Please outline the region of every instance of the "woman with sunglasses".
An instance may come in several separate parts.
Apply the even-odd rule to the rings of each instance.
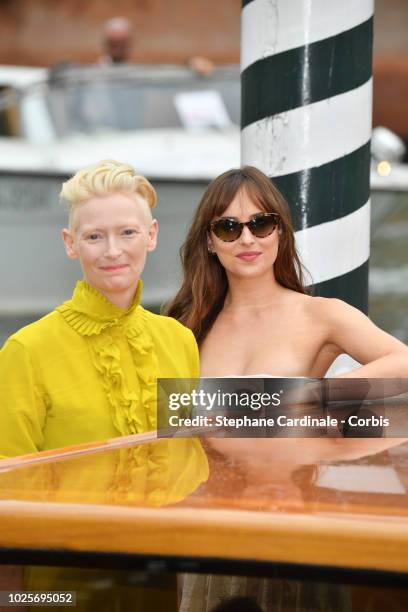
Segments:
[[[267,176],[255,168],[249,166],[225,172],[210,184],[200,203],[181,251],[184,279],[180,290],[168,308],[168,314],[193,330],[200,348],[202,375],[207,377],[234,376],[323,377],[338,354],[347,353],[364,365],[343,376],[360,378],[379,377],[408,377],[408,347],[378,328],[361,312],[340,300],[310,296],[305,290],[300,261],[296,252],[294,236],[288,205],[281,194]],[[235,578],[191,575],[186,577],[180,611],[207,612],[227,596],[250,594],[267,605],[262,609],[302,609],[346,611],[350,609],[350,592],[338,587],[309,587],[301,582],[291,581],[279,584],[253,578],[247,582]],[[220,444],[241,443],[241,440],[218,440]],[[305,440],[298,440],[300,448]]]
[[[305,290],[301,265],[295,247],[294,235],[288,206],[282,195],[266,175],[254,167],[246,167],[225,172],[211,183],[201,201],[181,251],[184,276],[182,287],[168,308],[168,314],[177,319],[192,330],[200,346],[202,376],[257,375],[323,377],[338,355],[346,353],[364,365],[343,376],[361,378],[378,377],[387,378],[408,376],[408,347],[378,328],[360,311],[340,300],[310,296]]]

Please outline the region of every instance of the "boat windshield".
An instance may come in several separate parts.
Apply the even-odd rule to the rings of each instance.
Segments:
[[[30,139],[30,134],[38,132],[40,121],[56,139],[79,134],[93,134],[153,129],[187,129],[197,127],[220,129],[239,124],[240,100],[239,69],[217,70],[208,77],[200,77],[183,68],[163,69],[102,69],[93,67],[88,69],[63,70],[51,72],[48,81],[36,84],[13,96],[9,90],[0,103],[0,109],[9,121],[3,120],[2,135],[17,136]]]

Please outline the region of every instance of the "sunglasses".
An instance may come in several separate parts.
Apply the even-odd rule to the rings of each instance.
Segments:
[[[239,222],[232,218],[222,218],[211,223],[209,227],[212,232],[221,240],[225,242],[232,242],[238,239],[241,235],[245,225],[256,238],[264,238],[270,235],[279,224],[280,218],[277,213],[262,213],[245,222]]]

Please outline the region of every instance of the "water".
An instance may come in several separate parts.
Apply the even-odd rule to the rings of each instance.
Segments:
[[[372,197],[373,216],[369,284],[369,314],[373,321],[383,329],[403,341],[408,343],[408,192],[390,194],[374,193]]]

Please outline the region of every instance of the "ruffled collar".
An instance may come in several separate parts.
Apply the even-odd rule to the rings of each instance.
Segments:
[[[142,290],[142,280],[138,281],[134,299],[130,307],[126,310],[118,307],[111,302],[102,294],[96,289],[89,285],[85,280],[77,281],[76,286],[71,299],[65,302],[55,309],[62,315],[69,325],[82,335],[87,336],[98,334],[105,329],[124,323],[136,310],[140,306],[140,302]]]

